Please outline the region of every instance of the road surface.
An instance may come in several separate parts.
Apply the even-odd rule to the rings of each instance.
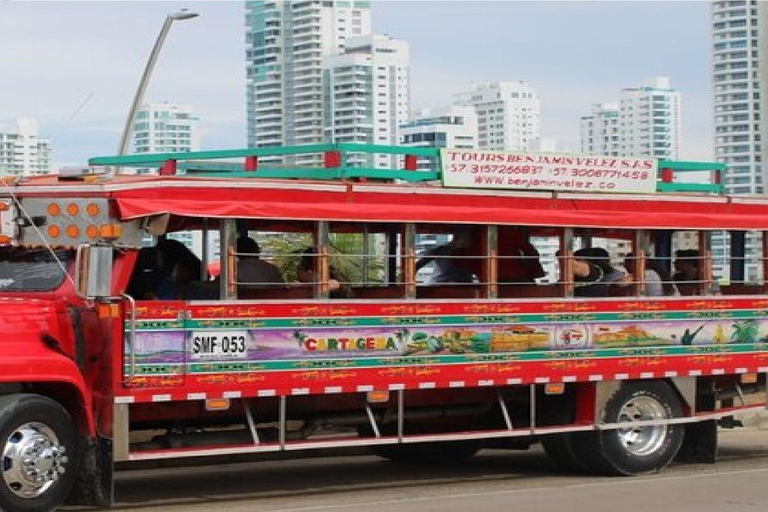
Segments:
[[[115,511],[124,512],[154,511],[171,512],[464,512],[658,512],[725,512],[765,510],[768,506],[768,430],[740,430],[722,432],[718,464],[674,464],[660,474],[637,477],[599,477],[559,473],[539,448],[528,452],[484,451],[461,465],[453,466],[400,465],[370,456],[323,457],[289,461],[246,462],[190,467],[120,471],[117,478]]]

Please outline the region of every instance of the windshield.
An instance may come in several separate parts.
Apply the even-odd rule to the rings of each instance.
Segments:
[[[65,272],[49,250],[41,249],[0,248],[0,292],[16,291],[50,291],[58,288],[62,283],[65,277]],[[56,256],[66,268],[72,256],[71,251],[60,250],[55,252]]]

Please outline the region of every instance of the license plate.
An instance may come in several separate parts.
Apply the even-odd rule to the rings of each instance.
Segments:
[[[245,358],[247,355],[247,331],[193,331],[191,342],[191,359]]]

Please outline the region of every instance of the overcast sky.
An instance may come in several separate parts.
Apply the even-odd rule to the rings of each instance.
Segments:
[[[542,98],[542,136],[556,139],[564,149],[578,149],[579,116],[588,114],[593,103],[617,100],[619,90],[655,75],[670,76],[673,87],[683,94],[683,136],[682,159],[711,159],[712,121],[710,62],[710,3],[701,1],[672,2],[554,1],[377,1],[371,2],[374,31],[409,41],[411,50],[412,107],[449,104],[454,93],[470,89],[472,82],[525,80],[538,89]],[[38,121],[40,135],[53,141],[55,162],[62,164],[84,163],[91,156],[115,154],[123,124],[148,55],[167,13],[186,6],[200,13],[197,19],[174,23],[144,99],[192,104],[203,122],[203,150],[245,147],[244,64],[244,7],[242,1],[0,1],[0,130],[18,117],[30,117]]]

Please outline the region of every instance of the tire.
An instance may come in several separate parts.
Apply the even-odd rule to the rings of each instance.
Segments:
[[[78,433],[67,411],[57,403],[43,396],[28,394],[14,394],[0,397],[0,451],[2,458],[0,469],[0,509],[4,512],[46,512],[54,510],[64,503],[75,482],[78,464]]]
[[[542,437],[542,445],[546,454],[555,465],[562,470],[569,472],[581,473],[587,470],[575,453],[573,445],[574,441],[574,434],[570,433],[564,433],[560,434],[553,434]]]
[[[578,437],[573,437],[570,444],[577,462],[590,471],[602,474],[626,476],[658,472],[672,461],[681,447],[684,435],[684,425],[649,425],[605,430],[585,434],[579,433]],[[629,382],[621,385],[606,403],[601,415],[602,423],[619,423],[631,421],[666,420],[682,417],[682,405],[676,393],[667,383],[660,381],[648,381],[644,382]]]

